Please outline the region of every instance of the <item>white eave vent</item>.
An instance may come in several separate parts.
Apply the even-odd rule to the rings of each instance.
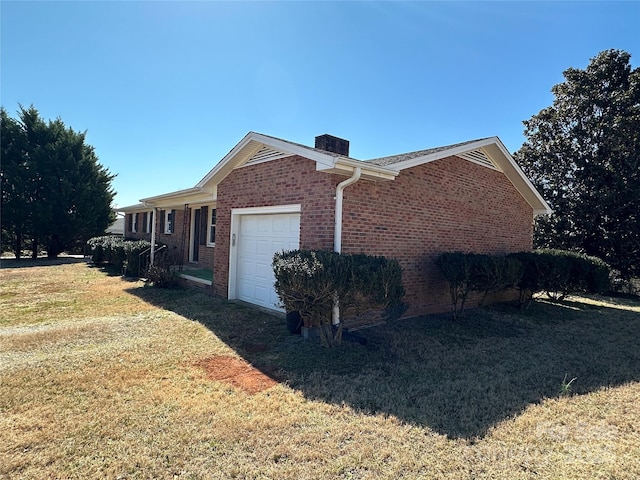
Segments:
[[[492,161],[484,152],[481,148],[473,151],[466,152],[458,155],[460,157],[464,159],[495,170],[499,170],[497,166]]]
[[[264,146],[247,161],[244,166],[257,164],[286,157],[292,154],[282,152],[274,149],[270,147]]]

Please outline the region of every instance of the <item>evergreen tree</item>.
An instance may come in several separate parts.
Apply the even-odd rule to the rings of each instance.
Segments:
[[[85,143],[85,133],[79,133],[66,126],[60,118],[46,123],[32,105],[28,110],[21,106],[17,120],[13,119],[2,108],[2,216],[3,250],[9,242],[17,257],[29,238],[34,257],[40,246],[45,248],[49,257],[55,257],[65,250],[94,236],[101,235],[115,218],[110,205],[115,194],[111,186],[114,176],[99,163],[93,147]]]
[[[526,141],[515,155],[516,159],[554,210],[553,215],[537,218],[534,239],[535,246],[578,250],[603,259],[627,278],[640,276],[640,69],[631,69],[630,54],[620,50],[607,50],[597,55],[584,70],[569,68],[564,73],[565,81],[553,87],[554,103],[524,122]]]

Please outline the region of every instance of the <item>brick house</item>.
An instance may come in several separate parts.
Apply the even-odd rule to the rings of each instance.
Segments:
[[[444,250],[499,254],[532,249],[533,216],[550,213],[550,209],[496,136],[442,147],[364,161],[349,158],[349,142],[329,135],[316,136],[315,148],[256,133],[250,131],[194,188],[143,199],[140,204],[120,209],[126,213],[125,237],[155,239],[181,253],[185,265],[213,268],[212,292],[218,295],[277,310],[278,300],[273,288],[271,261],[274,252],[296,248],[336,250],[345,253],[365,253],[396,258],[402,266],[409,315],[449,309],[448,288],[433,263],[435,256]]]

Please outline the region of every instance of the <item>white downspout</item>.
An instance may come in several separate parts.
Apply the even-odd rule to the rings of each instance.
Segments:
[[[360,167],[356,167],[353,172],[352,176],[338,184],[336,188],[335,205],[335,217],[334,240],[334,251],[341,254],[342,242],[342,228],[343,206],[343,193],[345,188],[359,180],[362,172]],[[332,314],[332,324],[337,326],[340,322],[339,303],[336,298],[334,302]]]

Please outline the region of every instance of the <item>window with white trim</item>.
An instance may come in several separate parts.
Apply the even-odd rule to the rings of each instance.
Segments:
[[[132,233],[136,233],[138,231],[138,227],[139,213],[135,213],[134,212],[133,217]]]
[[[208,220],[208,225],[207,246],[215,246],[216,222],[216,208],[210,208],[210,212]]]
[[[175,210],[167,210],[165,211],[164,232],[166,234],[170,234],[174,232],[174,224]]]

